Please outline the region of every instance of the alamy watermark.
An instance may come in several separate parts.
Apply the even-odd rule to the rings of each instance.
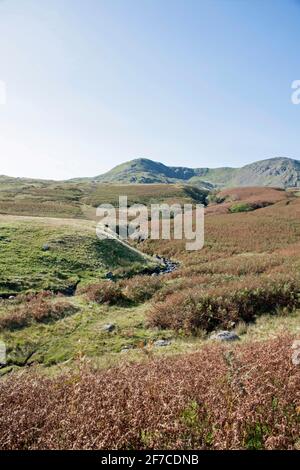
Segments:
[[[100,219],[97,225],[96,232],[99,239],[111,239],[144,241],[149,238],[155,240],[186,240],[185,246],[187,251],[200,250],[204,244],[204,206],[201,204],[152,204],[148,207],[142,204],[138,204],[128,205],[128,198],[125,196],[119,196],[119,203],[117,208],[111,204],[102,204],[97,208],[96,215]]]
[[[0,105],[5,105],[7,101],[7,97],[6,84],[4,81],[0,80]]]
[[[300,80],[294,80],[291,87],[293,91],[291,96],[291,100],[293,104],[298,105],[300,104]]]

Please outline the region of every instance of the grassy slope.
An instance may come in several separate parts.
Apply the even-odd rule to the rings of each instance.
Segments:
[[[128,202],[130,205],[135,203],[148,205],[154,203],[159,203],[166,202],[171,204],[176,203],[204,202],[207,192],[191,186],[185,185],[166,185],[160,184],[142,185],[144,184],[130,185],[126,184],[122,185],[110,185],[98,184],[90,195],[82,200],[87,204],[96,207],[100,204],[107,203],[117,205],[119,196],[126,195],[128,198]]]
[[[82,356],[92,358],[95,364],[99,366],[106,366],[117,362],[125,356],[140,359],[145,355],[140,347],[143,342],[148,343],[160,338],[169,337],[172,333],[160,332],[145,327],[145,306],[140,306],[127,308],[100,306],[92,302],[88,302],[78,296],[71,299],[75,306],[80,306],[80,311],[59,321],[48,323],[34,323],[29,327],[12,331],[6,330],[1,333],[0,337],[7,344],[8,360],[8,366],[21,364],[30,353],[34,353],[31,357],[29,363],[40,363],[46,365],[57,365],[65,361],[73,361]],[[111,322],[117,325],[117,329],[111,333],[102,331],[103,325]],[[132,344],[136,349],[122,354],[121,349]],[[4,311],[2,306],[0,313]]]
[[[94,224],[89,221],[77,221],[46,218],[41,219],[37,218],[1,216],[0,221],[0,294],[12,294],[29,289],[49,289],[57,291],[63,291],[76,285],[78,281],[103,277],[108,270],[113,271],[120,269],[130,272],[140,271],[151,262],[114,240],[98,240],[94,231]],[[48,245],[49,249],[43,252],[43,245]]]
[[[76,306],[81,309],[76,313],[52,323],[33,323],[29,327],[12,331],[6,330],[1,332],[0,338],[7,346],[8,361],[3,373],[7,372],[12,367],[21,366],[30,354],[30,359],[27,364],[41,364],[45,366],[51,366],[55,368],[60,365],[72,366],[73,362],[83,357],[91,359],[94,365],[98,367],[109,367],[125,361],[144,361],[153,356],[168,355],[195,352],[207,343],[207,338],[201,336],[193,337],[176,335],[170,330],[159,330],[147,327],[146,320],[146,313],[149,308],[148,304],[132,307],[116,307],[100,306],[92,302],[88,302],[79,295],[70,300]],[[300,311],[295,311],[292,315],[263,316],[253,324],[247,327],[237,327],[237,332],[241,337],[242,342],[259,341],[275,337],[281,334],[297,334],[300,329]],[[168,347],[158,348],[153,346],[154,340],[161,339],[171,339],[171,343]],[[113,323],[118,326],[115,331],[111,333],[103,332],[102,327],[107,323]],[[126,347],[134,346],[127,352],[121,352]],[[0,316],[5,309],[3,305],[0,309]]]

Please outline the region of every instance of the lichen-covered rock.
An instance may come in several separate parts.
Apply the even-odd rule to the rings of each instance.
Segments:
[[[162,347],[167,346],[171,344],[171,341],[169,340],[160,339],[154,342],[154,346],[158,347]]]

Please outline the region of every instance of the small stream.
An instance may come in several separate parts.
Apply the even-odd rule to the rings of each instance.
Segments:
[[[149,269],[151,268],[147,268],[140,273],[142,274],[152,276],[159,276],[171,273],[177,269],[179,265],[179,263],[164,257],[156,256],[157,261],[158,261],[162,264],[158,265],[156,268]]]

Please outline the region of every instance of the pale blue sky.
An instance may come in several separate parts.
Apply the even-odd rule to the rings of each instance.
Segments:
[[[260,159],[276,156],[288,156],[300,159],[300,107],[291,103],[291,83],[300,77],[299,47],[300,41],[300,3],[295,0],[0,0],[0,79],[6,83],[7,103],[0,106],[0,174],[61,179],[99,174],[122,162],[133,158],[144,157],[169,164],[195,167],[238,166]]]

